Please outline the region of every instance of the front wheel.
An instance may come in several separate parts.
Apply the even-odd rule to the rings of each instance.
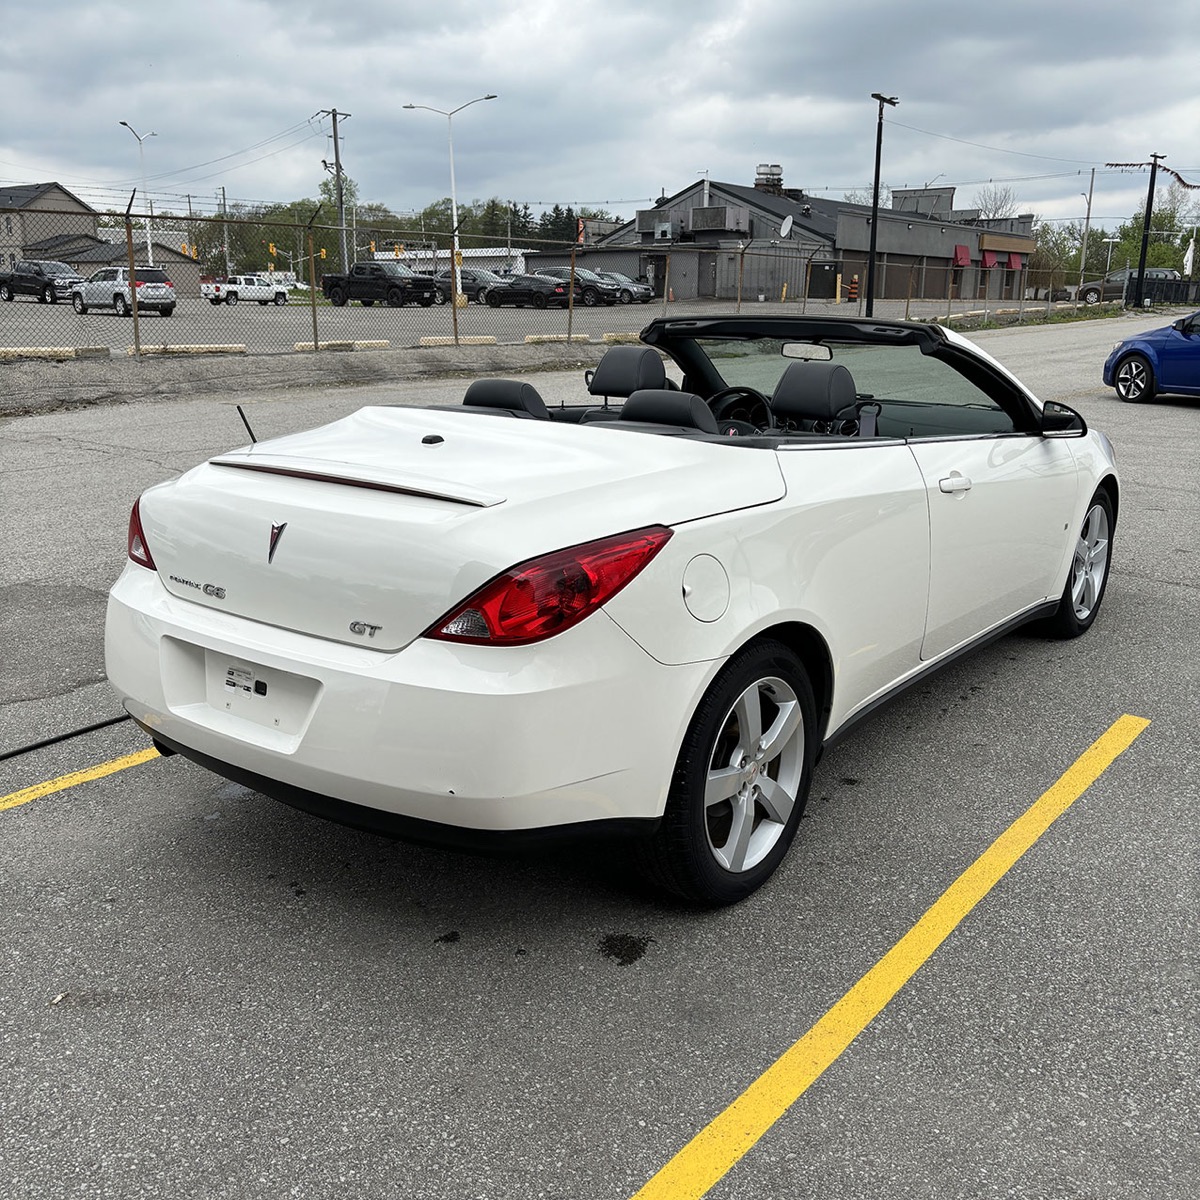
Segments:
[[[711,906],[728,905],[745,898],[765,882],[782,861],[796,833],[808,794],[816,748],[815,700],[807,672],[796,654],[781,642],[766,640],[752,644],[726,664],[714,680],[693,715],[679,753],[663,819],[652,839],[641,847],[643,864],[653,881],[690,900]]]
[[[82,315],[87,313],[88,309],[80,293],[74,293],[72,297],[72,304],[74,309],[77,313]]]
[[[1115,522],[1110,496],[1101,488],[1093,496],[1077,539],[1069,575],[1058,609],[1045,623],[1046,633],[1063,640],[1078,637],[1089,629],[1094,622],[1105,592],[1111,561],[1111,542]]]
[[[434,304],[443,305],[447,302],[448,298],[447,294],[438,289],[434,296]]]
[[[501,297],[496,293],[489,291],[486,296],[486,302],[489,307],[498,308],[501,306],[502,302]]]
[[[581,298],[584,305],[588,307],[592,307],[597,305],[600,298],[598,294],[595,290],[589,288],[584,290]]]
[[[14,294],[11,286],[7,284],[0,285],[0,301],[8,302],[14,300]]]
[[[428,307],[432,306],[434,302],[434,295],[422,295],[419,302],[422,307]]]
[[[57,296],[52,287],[46,286],[42,291],[39,297],[39,302],[50,304],[57,303]]]
[[[1134,353],[1120,363],[1116,372],[1115,388],[1118,396],[1124,401],[1133,402],[1147,401],[1155,396],[1155,380],[1152,366],[1144,356]]]
[[[627,289],[623,289],[619,294],[619,300],[621,304],[626,305],[630,304],[633,299],[632,293]]]

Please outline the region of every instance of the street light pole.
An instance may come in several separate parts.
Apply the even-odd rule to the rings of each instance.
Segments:
[[[452,126],[452,119],[455,114],[476,103],[496,99],[496,94],[489,94],[475,98],[449,111],[411,103],[401,106],[407,110],[423,109],[447,117],[452,217],[451,245],[451,266],[453,285],[454,304],[460,307],[462,294],[461,281],[461,265],[459,249],[459,238]]]
[[[1116,238],[1105,238],[1104,241],[1108,246],[1105,275],[1109,275],[1111,268],[1111,261],[1112,249],[1115,244],[1119,244],[1120,239]]]
[[[872,98],[878,101],[878,113],[871,225],[867,277],[865,297],[865,316],[873,317],[879,200],[884,105],[898,106],[898,97],[886,97],[880,93],[872,93]]]
[[[144,162],[143,143],[146,138],[157,136],[156,131],[151,131],[144,135],[139,135],[135,129],[127,122],[123,120],[118,123],[127,128],[137,140],[139,149],[139,162],[143,194],[143,203],[146,207],[145,225],[147,245],[148,265],[153,267],[153,256],[149,210],[149,203],[147,195],[146,176]]]

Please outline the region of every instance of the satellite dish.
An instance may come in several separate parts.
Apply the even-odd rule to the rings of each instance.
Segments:
[[[794,220],[793,216],[789,214],[783,220],[780,227],[780,238],[787,238],[792,231]]]

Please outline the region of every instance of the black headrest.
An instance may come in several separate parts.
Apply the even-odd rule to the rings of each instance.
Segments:
[[[620,420],[672,425],[697,429],[707,433],[719,433],[718,423],[711,410],[702,398],[694,394],[664,389],[642,389],[634,392],[626,400],[620,411]]]
[[[470,383],[463,400],[463,405],[512,410],[542,419],[549,419],[549,413],[543,400],[537,391],[528,382],[500,379],[481,379]]]
[[[824,421],[834,420],[844,413],[855,408],[857,394],[853,378],[845,366],[830,362],[796,361],[787,367],[777,384],[770,401],[771,412],[776,416],[789,416]]]
[[[627,397],[637,390],[663,388],[666,382],[665,368],[661,356],[650,347],[633,345],[618,345],[610,348],[605,354],[593,374],[588,386],[589,393],[596,396]]]

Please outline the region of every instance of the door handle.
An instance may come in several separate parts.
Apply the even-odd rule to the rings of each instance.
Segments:
[[[939,480],[939,487],[942,492],[949,494],[965,492],[970,490],[972,486],[970,478],[954,472],[948,477]]]

